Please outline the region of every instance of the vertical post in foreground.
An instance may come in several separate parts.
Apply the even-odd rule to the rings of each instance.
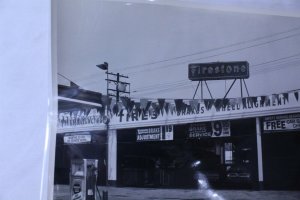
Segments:
[[[108,132],[108,184],[112,186],[116,186],[117,176],[117,131],[114,129],[109,129]]]
[[[263,188],[263,180],[264,182],[263,175],[263,165],[262,154],[262,150],[261,133],[261,126],[260,119],[258,116],[256,119],[256,131],[257,147],[258,171],[258,185],[260,190],[264,189]]]

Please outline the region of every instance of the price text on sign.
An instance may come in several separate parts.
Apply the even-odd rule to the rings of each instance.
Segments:
[[[215,121],[213,122],[212,123],[212,137],[223,137],[230,136],[230,122],[228,121]]]
[[[194,138],[213,137],[227,137],[231,135],[230,128],[230,121],[216,121],[209,123],[210,122],[198,123],[190,124],[188,131],[188,138]]]

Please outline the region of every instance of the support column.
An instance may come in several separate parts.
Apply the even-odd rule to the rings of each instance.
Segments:
[[[262,190],[263,188],[263,168],[262,151],[261,133],[261,126],[260,119],[258,116],[256,119],[256,130],[257,148],[257,159],[258,167],[258,186],[259,190]]]
[[[108,132],[108,184],[111,186],[116,186],[117,176],[117,132],[118,131],[109,129]]]

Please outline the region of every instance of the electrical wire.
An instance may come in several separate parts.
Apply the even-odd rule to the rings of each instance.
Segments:
[[[151,62],[143,64],[135,65],[117,69],[120,71],[125,71],[140,67],[157,64],[170,61],[172,60],[176,60],[187,57],[191,56],[195,56],[195,55],[207,53],[223,49],[229,48],[240,45],[249,43],[254,42],[268,38],[284,34],[290,33],[295,31],[300,30],[300,27],[294,27],[296,28],[289,29],[289,30],[276,33],[255,38],[244,41],[238,42],[231,44],[202,51],[194,53],[188,54],[167,59],[156,61]],[[182,62],[168,65],[162,67],[170,67],[176,65],[186,64],[189,61],[184,61],[186,62]],[[223,53],[219,54],[218,54],[206,57],[195,59],[192,61],[218,56],[223,55]],[[152,68],[146,70],[131,72],[133,73],[137,73],[147,71],[149,71],[153,69],[157,69],[157,67],[156,68]],[[225,52],[224,54],[232,53],[233,52],[241,50],[244,50],[244,48],[240,49],[238,49],[234,51]],[[87,77],[83,78],[85,80],[90,79],[96,75],[92,75]],[[160,67],[158,67],[158,68],[162,68]],[[287,38],[282,38],[285,39]]]
[[[298,36],[300,35],[300,33],[296,34],[284,37],[279,39],[273,40],[249,46],[240,48],[238,49],[231,50],[220,53],[199,58],[185,61],[171,64],[166,65],[162,66],[153,67],[149,69],[147,69],[131,72],[133,73],[127,73],[130,74],[134,73],[134,74],[148,71],[155,70],[159,70],[167,68],[174,66],[177,66],[189,63],[190,62],[198,61],[204,59],[212,58],[215,57],[232,53],[248,49],[255,47],[261,46],[275,42],[293,37]]]
[[[183,58],[197,55],[212,52],[218,50],[224,49],[236,46],[241,45],[248,43],[254,42],[276,36],[284,34],[293,32],[294,31],[300,30],[300,27],[298,27],[285,31],[279,32],[277,33],[264,36],[255,38],[249,40],[238,42],[231,44],[219,47],[217,47],[202,51],[193,53],[187,54],[180,56],[175,57],[161,60],[157,61],[149,62],[150,63],[141,64],[125,67],[122,69],[119,70],[126,70],[134,68],[144,67],[145,66],[157,64],[174,60],[182,59]]]
[[[189,87],[189,84],[191,84],[191,82],[186,82],[188,83],[183,83],[182,85],[174,84],[173,86],[170,84],[167,86],[169,87],[161,88],[156,89],[158,90],[152,89],[156,91],[147,91],[146,94],[151,94],[160,93],[166,91],[170,91],[171,88],[172,90],[172,92],[177,90],[181,90],[181,89]],[[280,61],[285,60],[289,58],[295,58],[300,59],[300,58],[297,57],[295,57],[300,55],[300,52],[299,54],[295,54],[291,56],[287,56],[287,57],[277,59],[265,62],[254,65],[252,66],[255,67],[256,67],[264,65],[269,64]],[[271,70],[267,68],[262,69],[258,69],[254,70],[252,74],[255,76],[255,75],[259,74],[264,71],[268,71],[271,72],[273,71],[282,69],[282,67],[281,66],[277,67],[270,66],[273,67]],[[297,67],[295,66],[286,66],[289,67]],[[285,62],[291,62],[289,60]],[[176,87],[175,89],[174,87],[175,85]],[[142,94],[145,93],[144,91]],[[293,59],[292,61],[294,61]]]
[[[186,83],[187,80],[186,79],[182,80],[173,82],[156,84],[143,87],[134,89],[137,91],[142,90],[148,89],[147,90],[157,89],[157,87],[160,87],[160,89],[162,89],[161,87],[174,87],[182,83],[182,84]],[[299,53],[289,56],[273,60],[268,61],[253,65],[252,66],[254,70],[252,72],[258,71],[261,69],[255,69],[259,66],[270,64],[276,62],[281,61],[292,58],[297,58],[297,56],[300,56],[300,53]],[[271,70],[272,72],[272,69]]]

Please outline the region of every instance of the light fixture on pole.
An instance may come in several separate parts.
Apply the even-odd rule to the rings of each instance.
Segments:
[[[109,93],[108,88],[108,80],[107,82],[108,78],[108,64],[109,63],[105,62],[102,64],[96,65],[97,67],[103,70],[106,70],[107,78],[106,80],[107,84],[106,92],[107,98],[109,96],[108,91]]]

